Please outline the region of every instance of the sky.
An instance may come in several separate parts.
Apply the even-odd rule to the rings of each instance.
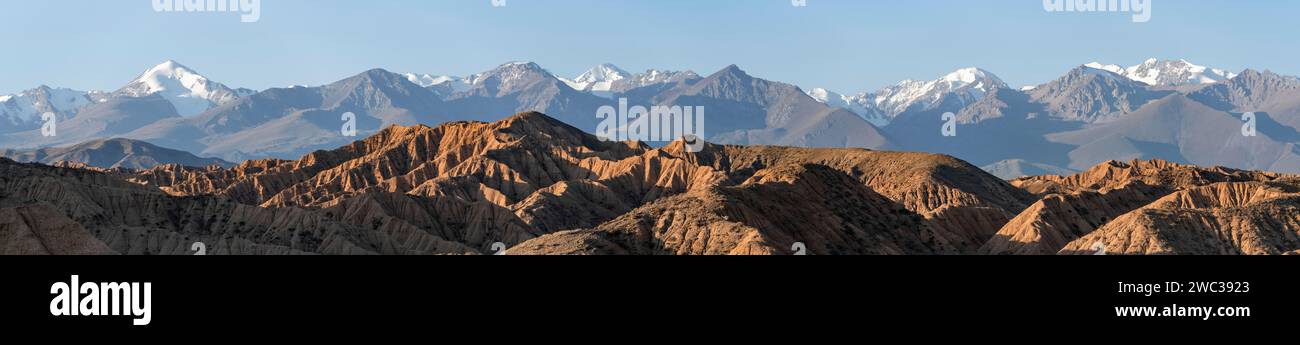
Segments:
[[[1252,68],[1300,76],[1300,30],[1292,17],[1300,11],[1300,1],[1252,0],[1151,0],[1151,21],[1135,24],[1130,13],[1047,12],[1041,0],[807,0],[807,6],[795,7],[790,0],[506,0],[505,7],[494,7],[491,0],[262,0],[259,21],[245,24],[237,13],[155,12],[151,0],[0,0],[0,56],[0,95],[46,85],[86,90],[115,90],[152,66],[171,58],[227,86],[257,89],[329,83],[371,69],[462,76],[485,71],[509,61],[535,61],[556,75],[572,77],[600,63],[612,63],[632,72],[648,69],[693,70],[705,76],[733,63],[760,78],[848,93],[872,90],[906,79],[931,80],[962,67],[982,67],[1014,86],[1045,83],[1074,67],[1092,61],[1130,66],[1149,58],[1185,59],[1198,64],[1235,71]]]

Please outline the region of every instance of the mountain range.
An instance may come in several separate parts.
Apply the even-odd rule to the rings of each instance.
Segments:
[[[929,82],[906,81],[879,91],[846,98],[830,91],[814,89],[810,94],[830,105],[852,110],[875,124],[901,149],[949,154],[985,167],[1005,178],[1016,178],[1032,172],[1078,172],[1110,160],[1159,159],[1177,163],[1294,173],[1300,171],[1296,157],[1297,126],[1300,115],[1300,78],[1249,69],[1236,74],[1179,60],[1164,61],[1152,59],[1128,68],[1098,63],[1080,65],[1059,78],[1040,85],[1011,89],[990,73],[977,69],[965,69]],[[1243,112],[1256,114],[1254,137],[1243,135]],[[942,115],[953,112],[957,135],[945,137],[940,129],[946,124]]]
[[[1083,64],[1044,84],[1013,89],[990,71],[966,67],[929,81],[909,81],[850,96],[823,89],[809,89],[756,77],[734,65],[704,76],[688,71],[649,70],[636,74],[605,63],[573,78],[559,77],[532,62],[511,62],[469,77],[370,70],[326,85],[276,88],[259,91],[228,87],[172,60],[154,66],[115,92],[84,92],[43,86],[14,95],[0,96],[0,123],[12,124],[0,130],[0,147],[23,151],[69,146],[111,138],[128,139],[232,162],[261,159],[296,159],[319,150],[343,146],[394,125],[436,124],[453,121],[497,121],[502,115],[537,110],[590,133],[597,129],[596,109],[626,100],[628,105],[704,107],[706,140],[720,144],[904,150],[947,154],[990,169],[1009,179],[1040,172],[1072,173],[1112,160],[1160,159],[1176,163],[1283,172],[1300,172],[1300,161],[1295,144],[1300,138],[1300,79],[1252,69],[1234,73],[1185,61],[1152,59],[1131,67],[1099,63]],[[41,130],[41,113],[56,113],[58,135],[46,138]],[[1242,113],[1255,112],[1255,136],[1242,136]],[[955,136],[944,136],[944,113],[954,113]],[[356,133],[343,133],[344,113],[354,114]]]
[[[102,139],[90,141],[69,147],[48,148],[26,151],[0,149],[0,156],[19,162],[32,163],[40,163],[48,165],[80,165],[110,169],[149,169],[160,165],[173,164],[196,167],[216,166],[231,167],[233,163],[213,158],[201,158],[187,152],[168,149],[140,141],[124,139]]]
[[[1300,254],[1300,179],[1295,175],[1184,165],[1162,161],[1106,162],[1075,175],[1046,175],[1006,181],[948,155],[873,150],[705,144],[695,153],[681,140],[656,148],[640,142],[608,142],[542,113],[526,112],[494,122],[456,121],[436,126],[390,126],[362,140],[292,160],[249,160],[232,167],[160,165],[147,169],[113,169],[21,163],[0,157],[0,254],[84,254],[185,255],[196,241],[205,243],[209,254],[425,255],[429,254],[700,255],[868,254],[883,255],[980,254],[1001,255],[1086,254]]]

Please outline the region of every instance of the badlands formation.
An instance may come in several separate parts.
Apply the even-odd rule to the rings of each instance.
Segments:
[[[208,254],[380,254],[384,255],[493,254],[504,244],[506,254],[755,255],[804,253],[813,255],[1044,254],[1092,254],[1098,242],[1111,254],[1288,254],[1300,248],[1300,179],[1278,174],[1179,165],[1160,161],[1108,162],[1077,175],[1031,177],[1007,182],[963,161],[942,155],[850,149],[816,149],[706,144],[701,152],[688,152],[680,141],[657,149],[638,142],[607,142],[540,113],[523,113],[498,122],[456,122],[435,126],[392,126],[368,138],[330,151],[316,151],[297,160],[252,160],[229,168],[162,165],[147,169],[100,169],[68,164],[45,165],[0,159],[0,254],[189,254],[193,242],[205,242]]]

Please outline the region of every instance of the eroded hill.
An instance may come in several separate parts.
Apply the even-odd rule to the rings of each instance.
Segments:
[[[588,229],[626,229],[632,217],[658,224],[639,231],[654,245],[619,243],[609,252],[695,254],[787,253],[794,242],[805,243],[813,253],[868,254],[973,253],[1008,219],[1025,207],[1030,195],[966,163],[946,156],[851,149],[832,150],[706,145],[702,152],[688,153],[681,142],[657,149],[640,143],[604,141],[540,113],[523,113],[495,123],[457,122],[436,126],[392,126],[373,136],[335,150],[313,152],[296,161],[278,160],[247,161],[231,168],[166,165],[147,170],[102,170],[5,163],[7,188],[2,200],[10,207],[49,207],[73,220],[114,253],[183,254],[191,241],[220,242],[218,252],[244,254],[318,253],[336,254],[489,253],[497,242],[513,246],[553,234]],[[733,229],[716,233],[706,230],[721,226]],[[666,210],[690,211],[681,217]],[[555,244],[563,237],[540,239]]]
[[[0,162],[0,254],[188,254],[193,242],[204,242],[214,254],[489,254],[506,247],[509,254],[631,254],[654,255],[772,254],[1091,254],[1098,243],[1117,254],[1283,254],[1298,248],[1300,180],[1278,174],[1189,166],[1158,161],[1108,162],[1073,176],[1041,176],[1005,182],[966,162],[944,155],[849,149],[820,149],[704,144],[700,152],[689,152],[682,141],[658,148],[635,142],[607,142],[540,113],[522,113],[496,123],[456,122],[436,126],[392,126],[375,135],[331,151],[316,151],[297,160],[251,160],[230,168],[165,165],[146,170],[110,169]]]

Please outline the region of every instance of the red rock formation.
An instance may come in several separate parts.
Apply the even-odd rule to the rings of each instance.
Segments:
[[[336,150],[315,152],[296,161],[249,161],[231,169],[200,169],[165,166],[129,175],[128,180],[178,196],[214,195],[267,208],[298,207],[324,211],[327,218],[362,227],[378,224],[405,229],[415,229],[486,252],[498,241],[512,245],[558,231],[595,228],[643,206],[663,202],[677,195],[738,185],[771,167],[812,164],[825,166],[849,177],[857,185],[903,207],[901,211],[926,221],[926,227],[913,230],[931,237],[932,248],[903,248],[897,253],[972,253],[1015,213],[1023,208],[1028,195],[964,162],[946,156],[861,150],[832,150],[708,145],[704,152],[688,153],[680,142],[657,150],[638,143],[606,142],[538,113],[524,113],[496,123],[458,122],[435,127],[391,127],[374,136]]]
[[[1086,236],[1072,242],[1061,250],[1061,254],[1083,254],[1092,252],[1089,248],[1099,244],[1110,254],[1182,254],[1215,255],[1243,254],[1254,255],[1281,255],[1295,252],[1300,246],[1300,202],[1300,181],[1288,179],[1280,182],[1243,182],[1221,183],[1192,188],[1171,194],[1135,211],[1126,214]]]
[[[1123,215],[1176,191],[1214,183],[1232,181],[1269,181],[1279,178],[1278,174],[1243,171],[1220,168],[1203,168],[1160,161],[1137,161],[1125,163],[1111,161],[1100,165],[1082,173],[1070,176],[1040,176],[1015,180],[1013,184],[1044,196],[1001,228],[996,235],[979,249],[981,254],[1021,254],[1040,255],[1057,253],[1067,244],[1084,236]]]

